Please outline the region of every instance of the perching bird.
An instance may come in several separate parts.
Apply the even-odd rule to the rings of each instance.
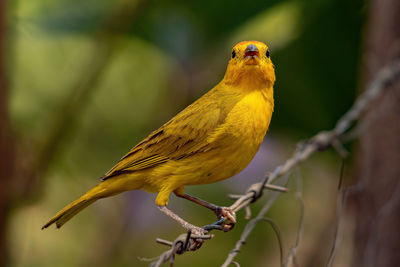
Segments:
[[[42,227],[42,230],[55,223],[58,229],[79,212],[89,205],[99,199],[115,195],[125,191],[139,189],[158,194],[155,201],[160,210],[181,224],[186,230],[198,233],[205,233],[202,229],[186,222],[177,215],[167,208],[169,197],[172,192],[177,196],[193,201],[214,211],[219,217],[223,216],[235,224],[235,213],[228,208],[222,208],[191,196],[184,193],[185,186],[214,183],[229,178],[243,170],[251,161],[259,148],[268,129],[273,111],[274,104],[273,93],[273,87],[275,80],[274,66],[270,58],[270,51],[264,43],[256,41],[245,41],[239,43],[233,48],[230,60],[223,80],[211,90],[181,112],[130,150],[120,161],[103,176],[101,182],[78,199],[67,206]]]

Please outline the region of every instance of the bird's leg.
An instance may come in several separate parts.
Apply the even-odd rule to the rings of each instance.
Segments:
[[[216,214],[218,219],[220,219],[223,217],[227,219],[232,223],[235,224],[236,222],[236,215],[234,211],[228,207],[223,207],[217,206],[213,204],[203,200],[190,195],[184,193],[182,194],[177,194],[175,191],[176,196],[186,199],[198,204],[211,210]]]
[[[197,235],[203,235],[207,233],[207,231],[201,228],[189,223],[180,217],[175,213],[169,209],[168,210],[167,206],[158,206],[159,210],[180,224],[185,230]]]

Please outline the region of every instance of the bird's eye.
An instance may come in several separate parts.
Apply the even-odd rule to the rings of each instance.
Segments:
[[[232,50],[232,58],[235,58],[236,54],[235,50]]]
[[[270,58],[270,52],[268,48],[266,52],[266,57],[269,58]]]

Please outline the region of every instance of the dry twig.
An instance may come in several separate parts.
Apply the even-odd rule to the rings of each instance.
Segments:
[[[329,131],[322,131],[317,134],[308,140],[299,143],[292,157],[286,160],[283,164],[276,167],[271,174],[266,175],[263,182],[252,184],[248,189],[244,195],[234,195],[233,197],[238,199],[229,207],[236,212],[244,208],[248,209],[249,205],[256,201],[262,194],[263,190],[267,188],[278,190],[278,192],[274,192],[257,215],[255,219],[248,222],[240,238],[237,242],[234,248],[228,255],[222,266],[226,267],[231,264],[238,265],[234,260],[245,241],[253,230],[258,222],[262,221],[269,209],[275,201],[280,192],[288,191],[284,188],[269,184],[278,178],[283,176],[286,184],[288,176],[297,165],[306,160],[314,153],[325,150],[332,147],[342,156],[347,155],[341,144],[346,141],[350,141],[347,135],[348,131],[353,125],[369,107],[372,101],[376,99],[400,77],[400,61],[397,61],[380,71],[375,79],[367,88],[356,100],[352,107],[339,119],[335,127]],[[205,240],[198,241],[198,237],[191,237],[186,234],[180,236],[174,241],[171,249],[161,254],[157,262],[153,262],[151,266],[160,266],[164,263],[170,261],[172,265],[176,254],[181,254],[187,251],[193,251],[198,249]],[[220,225],[224,222],[220,220],[212,225]],[[188,245],[184,246],[183,240],[187,240]]]
[[[300,244],[301,236],[303,228],[304,218],[304,203],[302,194],[303,188],[302,182],[302,178],[299,172],[299,170],[297,170],[296,177],[296,198],[299,204],[300,208],[300,216],[297,230],[296,239],[295,245],[291,247],[291,248],[285,262],[284,267],[291,266],[297,266],[296,262],[296,258],[295,258],[297,250]]]
[[[333,263],[336,253],[337,248],[339,244],[340,240],[339,238],[340,224],[344,211],[345,202],[346,194],[346,189],[342,187],[344,172],[344,159],[342,159],[342,162],[340,172],[340,178],[338,187],[339,193],[338,197],[337,198],[336,219],[334,233],[333,245],[332,246],[328,260],[327,267],[331,267]]]

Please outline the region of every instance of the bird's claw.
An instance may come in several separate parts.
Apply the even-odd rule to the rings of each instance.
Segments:
[[[235,224],[236,222],[236,214],[231,208],[227,207],[217,207],[216,211],[215,212],[218,218],[219,219],[224,218],[231,222],[231,223]]]
[[[227,223],[223,222],[220,224],[222,229],[221,230],[225,232],[232,230],[236,222],[236,214],[231,208],[227,207],[217,207],[216,211],[215,209],[216,216],[217,214],[218,219],[225,219],[230,222]]]
[[[236,214],[231,208],[227,207],[223,207],[221,208],[221,212],[222,216],[229,222],[225,222],[221,225],[224,232],[227,232],[233,229],[235,225],[236,221]]]

